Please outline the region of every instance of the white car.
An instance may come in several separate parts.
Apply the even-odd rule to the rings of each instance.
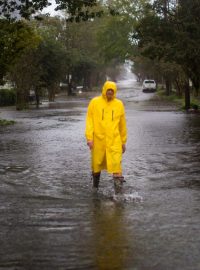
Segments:
[[[151,92],[155,92],[156,90],[156,84],[155,80],[144,80],[142,86],[143,93],[144,92],[146,93]]]

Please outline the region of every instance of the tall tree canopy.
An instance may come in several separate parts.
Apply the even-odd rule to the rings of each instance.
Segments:
[[[31,15],[35,14],[39,11],[41,11],[46,7],[52,4],[50,0],[15,0],[17,1],[9,0],[0,0],[0,15],[1,15],[8,19],[16,19],[20,17],[24,18],[29,19]],[[57,4],[56,10],[66,10],[69,15],[70,15],[70,19],[73,18],[78,21],[80,17],[86,20],[90,17],[92,17],[99,14],[99,12],[96,13],[98,14],[89,14],[88,10],[86,8],[84,12],[84,10],[81,8],[86,7],[90,7],[94,5],[96,5],[97,0],[56,0],[56,4]]]
[[[8,21],[4,20],[0,20],[0,83],[10,68],[21,56],[26,50],[37,46],[39,42],[40,38],[36,33],[32,27],[31,27],[26,23],[22,21],[20,21],[13,23],[9,23]]]
[[[189,78],[193,83],[193,85],[197,93],[200,86],[200,49],[199,45],[200,41],[200,18],[199,20],[200,5],[199,0],[181,0],[177,1],[171,0],[155,0],[153,4],[148,6],[144,18],[140,20],[137,26],[137,34],[139,49],[141,54],[146,57],[168,66],[172,70],[175,64],[177,69],[178,65],[182,69],[185,79],[185,89],[187,108],[190,106],[189,97]],[[167,72],[166,80],[172,80],[172,76]]]

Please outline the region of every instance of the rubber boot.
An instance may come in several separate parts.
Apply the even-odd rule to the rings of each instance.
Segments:
[[[125,182],[124,177],[122,176],[113,176],[114,184],[115,193],[117,194],[121,194],[123,191],[123,182]]]
[[[98,173],[92,173],[93,184],[93,188],[97,188],[98,190],[100,178],[100,172]]]

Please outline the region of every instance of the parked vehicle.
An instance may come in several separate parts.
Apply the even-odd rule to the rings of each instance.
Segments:
[[[143,92],[148,93],[155,92],[156,90],[156,84],[155,80],[144,80],[142,86],[142,88]]]

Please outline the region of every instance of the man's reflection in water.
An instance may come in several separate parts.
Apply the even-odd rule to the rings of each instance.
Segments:
[[[101,270],[110,269],[114,269],[118,270],[125,269],[126,261],[128,257],[128,245],[126,231],[126,227],[123,223],[123,208],[119,205],[114,202],[110,201],[105,201],[95,200],[94,203],[93,223],[94,243],[94,260],[96,265],[96,269],[103,269]]]

